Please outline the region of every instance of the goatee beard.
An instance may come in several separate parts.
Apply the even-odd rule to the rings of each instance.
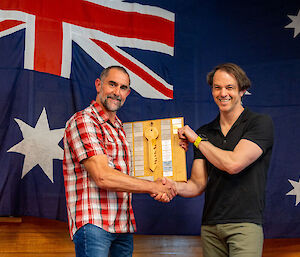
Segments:
[[[116,96],[107,96],[103,103],[103,105],[108,111],[115,112],[120,109],[121,105],[122,106],[120,97]],[[119,104],[118,105],[114,105],[114,107],[111,106],[113,105],[109,105],[108,100],[109,98],[113,100],[118,100],[119,102]]]

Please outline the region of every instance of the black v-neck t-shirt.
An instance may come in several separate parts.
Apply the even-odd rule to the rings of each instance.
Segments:
[[[222,149],[232,151],[241,139],[246,139],[251,141],[258,145],[263,151],[262,155],[253,163],[239,173],[231,175],[224,171],[218,169],[206,160],[208,176],[208,181],[205,193],[205,201],[202,220],[202,224],[209,225],[229,223],[246,222],[262,224],[263,218],[263,211],[265,203],[265,188],[268,170],[271,157],[273,142],[273,123],[271,119],[268,115],[255,113],[246,108],[239,117],[228,132],[226,136],[222,133],[219,121],[219,116],[212,122],[203,126],[196,131],[197,134],[205,134],[213,145]],[[194,159],[207,159],[199,150],[194,147]]]

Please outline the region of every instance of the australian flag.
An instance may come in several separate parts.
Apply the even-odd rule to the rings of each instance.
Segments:
[[[238,63],[246,72],[253,83],[242,103],[253,111],[271,114],[275,125],[275,142],[266,191],[266,203],[264,228],[266,237],[300,237],[300,79],[300,2],[295,0],[240,1],[232,0],[225,1],[183,0],[164,1],[154,0],[127,1],[117,0],[1,0],[0,5],[0,201],[0,216],[36,216],[62,220],[66,220],[66,207],[62,171],[63,146],[62,138],[66,121],[77,111],[85,108],[96,95],[94,81],[105,67],[112,65],[123,65],[130,74],[132,92],[118,114],[122,122],[175,117],[184,117],[185,123],[195,129],[215,118],[218,112],[205,79],[206,75],[215,65],[226,62]],[[187,199],[178,196],[170,204],[157,203],[149,195],[135,194],[133,203],[139,234],[200,234],[201,220],[203,205],[203,196]],[[187,169],[189,178],[193,156],[192,148],[187,151]]]

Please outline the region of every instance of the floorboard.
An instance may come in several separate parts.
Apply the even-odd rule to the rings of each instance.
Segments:
[[[75,257],[74,246],[69,237],[67,223],[59,221],[33,217],[11,218],[0,217],[0,257],[35,257],[39,256],[48,257]],[[181,256],[188,257],[202,257],[202,252],[200,236],[156,235],[134,235],[134,252],[133,257],[160,257],[173,256],[177,257]],[[263,257],[300,257],[300,238],[296,239],[266,239],[264,243]]]

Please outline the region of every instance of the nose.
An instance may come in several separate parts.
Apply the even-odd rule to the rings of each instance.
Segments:
[[[227,89],[225,88],[221,88],[220,94],[222,97],[226,97],[227,95]]]

